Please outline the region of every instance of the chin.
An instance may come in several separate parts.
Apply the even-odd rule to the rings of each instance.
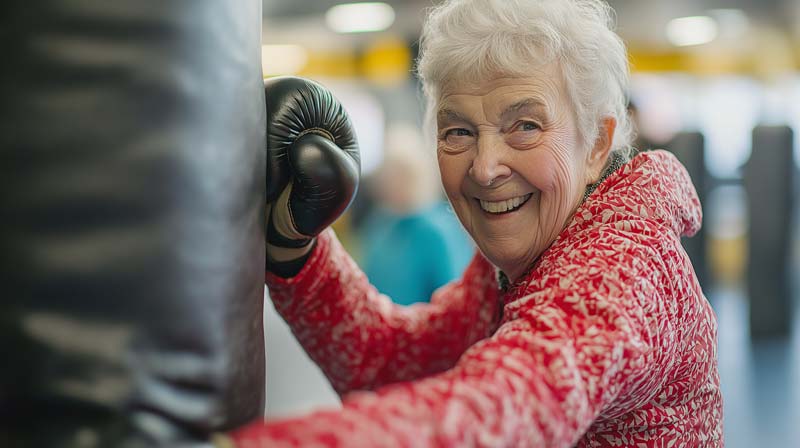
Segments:
[[[538,251],[525,250],[521,248],[505,248],[499,247],[495,244],[488,244],[481,250],[485,257],[495,266],[508,276],[512,281],[516,280],[516,276],[522,275],[535,260],[538,255]]]

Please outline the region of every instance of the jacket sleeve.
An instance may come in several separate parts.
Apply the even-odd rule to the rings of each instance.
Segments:
[[[397,305],[370,285],[364,274],[341,246],[332,231],[328,230],[319,236],[316,247],[303,269],[294,278],[284,279],[267,273],[266,280],[274,305],[306,352],[319,366],[340,395],[353,390],[372,389],[390,383],[414,379],[450,368],[469,346],[486,337],[496,328],[500,309],[494,269],[481,255],[476,255],[461,279],[439,288],[428,303],[420,303],[405,307]]]
[[[658,349],[659,341],[674,341],[674,329],[666,324],[659,327],[658,322],[666,322],[664,296],[655,285],[657,276],[652,272],[624,270],[610,277],[596,270],[590,265],[563,286],[548,286],[507,305],[505,311],[515,318],[506,323],[492,336],[470,347],[451,370],[416,381],[390,385],[373,392],[356,392],[345,397],[342,409],[318,412],[302,418],[254,424],[233,434],[238,447],[346,446],[517,446],[572,447],[601,415],[607,416],[650,400],[661,386],[669,356]]]

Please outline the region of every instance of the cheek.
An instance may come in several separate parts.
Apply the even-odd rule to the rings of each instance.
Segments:
[[[543,213],[549,216],[544,221],[547,232],[553,236],[559,233],[568,223],[575,209],[579,205],[583,195],[585,186],[581,182],[577,172],[577,167],[571,164],[569,160],[565,160],[559,164],[558,171],[554,173],[558,187],[549,194],[543,194]]]
[[[452,200],[457,200],[460,195],[461,186],[467,173],[468,165],[458,157],[453,155],[445,155],[439,154],[438,161],[442,184],[447,195]]]
[[[527,182],[547,196],[561,193],[566,176],[569,172],[563,161],[559,154],[558,154],[549,149],[537,151],[519,153],[521,159],[516,162],[517,170]]]
[[[539,232],[547,238],[559,232],[580,200],[584,190],[579,172],[581,165],[576,157],[577,148],[566,145],[553,144],[545,151],[540,152],[536,160],[530,160],[527,164],[530,173],[527,177],[534,186],[542,192],[538,206],[538,214]]]
[[[583,165],[580,158],[579,149],[571,139],[564,139],[553,144],[548,152],[546,159],[539,166],[541,173],[542,185],[540,189],[551,193],[556,196],[565,198],[574,196],[576,190],[581,182]]]

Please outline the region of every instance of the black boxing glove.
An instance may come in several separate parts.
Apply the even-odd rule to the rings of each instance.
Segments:
[[[360,172],[360,157],[354,130],[345,110],[327,89],[312,81],[295,77],[278,77],[264,82],[267,107],[267,269],[283,277],[295,276],[305,263],[315,237],[338,218],[352,202],[358,187]]]

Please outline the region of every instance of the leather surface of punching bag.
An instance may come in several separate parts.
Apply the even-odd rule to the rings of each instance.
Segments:
[[[33,2],[5,1],[0,26],[5,55],[0,77],[0,197],[2,208],[0,235],[2,290],[0,304],[0,447],[34,447],[203,446],[210,432],[230,429],[262,415],[264,382],[263,324],[262,319],[264,260],[265,110],[260,61],[261,0],[110,1],[46,0]]]

